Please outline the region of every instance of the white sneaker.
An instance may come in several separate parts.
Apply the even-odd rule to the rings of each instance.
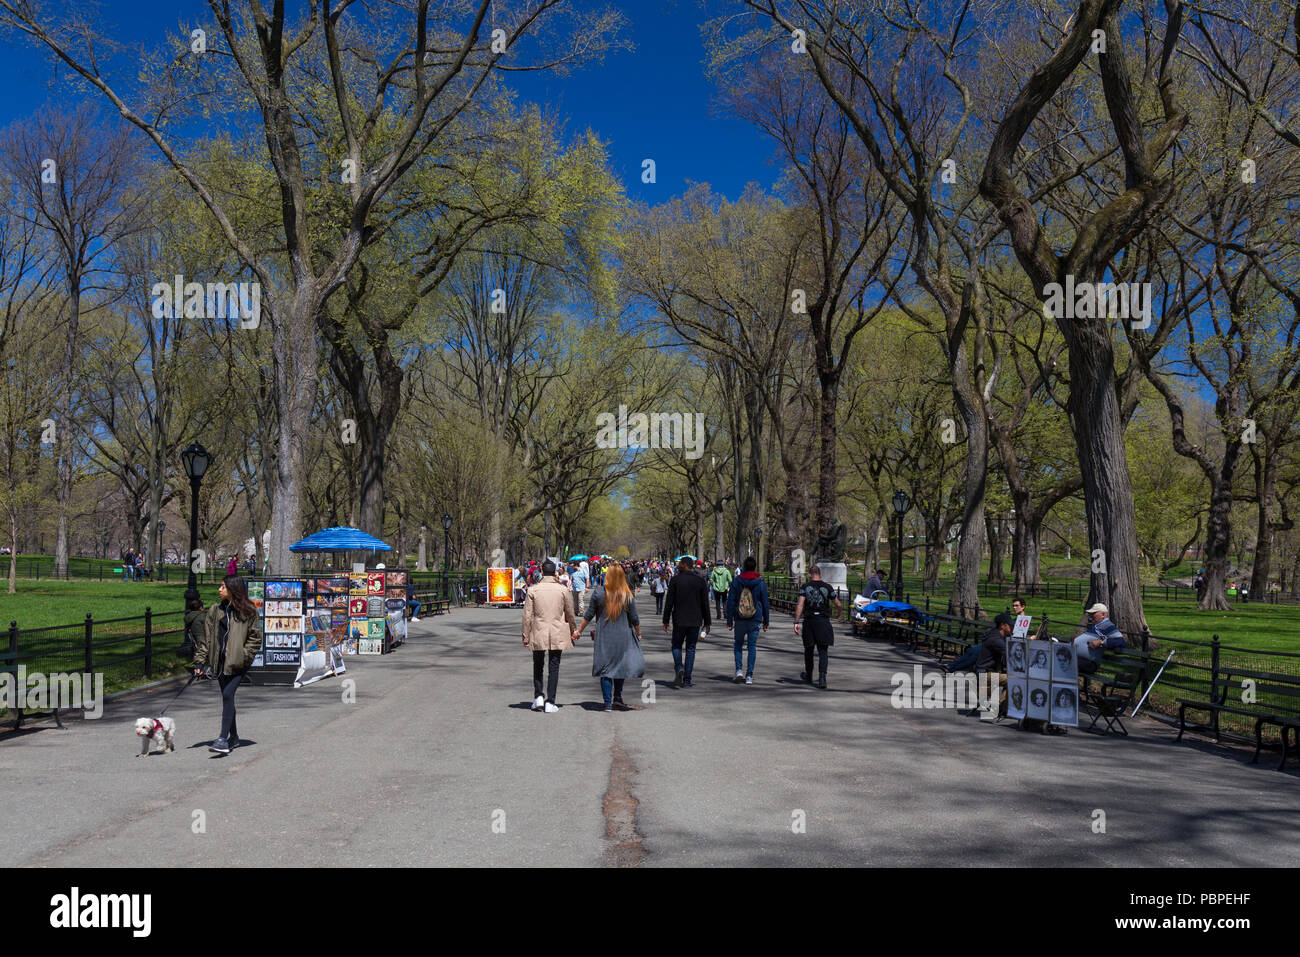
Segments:
[[[544,713],[557,713],[559,709],[554,703],[546,702],[544,705]]]
[[[417,617],[413,617],[409,620],[413,623],[417,623],[421,620]]]
[[[530,710],[537,711],[542,710],[545,704],[545,696],[538,696],[534,701]]]
[[[737,669],[733,682],[734,683],[740,684],[744,679],[744,675],[743,671]]]
[[[749,675],[745,677],[745,684],[749,685],[753,685],[753,675]]]

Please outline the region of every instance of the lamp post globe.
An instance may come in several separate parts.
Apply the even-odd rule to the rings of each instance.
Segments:
[[[201,482],[212,461],[210,453],[200,444],[196,442],[185,449],[181,455],[183,466],[191,484],[190,509],[190,544],[187,562],[188,570],[187,588],[185,594],[186,608],[189,602],[199,598],[198,588],[195,566],[195,553],[198,547],[197,541],[198,525],[198,501]]]

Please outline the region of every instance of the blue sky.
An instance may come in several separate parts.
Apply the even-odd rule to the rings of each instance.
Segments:
[[[769,188],[779,176],[769,162],[773,145],[749,125],[711,109],[715,90],[704,74],[705,53],[698,25],[717,10],[728,9],[724,0],[711,0],[704,9],[694,0],[627,0],[616,4],[629,20],[627,34],[637,49],[613,54],[600,66],[583,69],[563,78],[549,74],[515,74],[511,81],[524,99],[550,106],[575,136],[590,126],[608,145],[611,166],[632,198],[658,204],[681,192],[690,181],[709,183],[716,190],[734,199],[751,180]],[[0,62],[0,127],[34,112],[42,103],[70,101],[46,54],[25,42],[8,42]],[[110,36],[126,44],[153,43],[184,21],[209,20],[204,0],[110,0],[97,9],[85,8],[94,22],[105,25]],[[657,184],[641,183],[642,160],[652,157],[657,165]],[[582,0],[580,7],[596,5]]]

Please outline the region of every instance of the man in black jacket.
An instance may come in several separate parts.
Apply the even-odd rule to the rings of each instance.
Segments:
[[[694,572],[691,559],[683,557],[678,564],[678,571],[669,582],[663,609],[663,630],[668,631],[672,620],[672,652],[675,668],[675,687],[690,687],[697,642],[702,632],[706,632],[711,624],[707,580]],[[685,645],[685,657],[683,665],[683,645]]]
[[[1014,627],[1013,619],[1007,613],[1001,613],[994,618],[994,626],[986,635],[981,646],[975,665],[976,672],[1006,671],[1006,638],[1010,636]]]

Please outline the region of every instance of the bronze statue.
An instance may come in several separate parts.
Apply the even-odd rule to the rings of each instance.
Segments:
[[[847,533],[846,527],[833,518],[831,526],[825,534],[819,536],[814,547],[814,561],[841,562],[844,556]]]

